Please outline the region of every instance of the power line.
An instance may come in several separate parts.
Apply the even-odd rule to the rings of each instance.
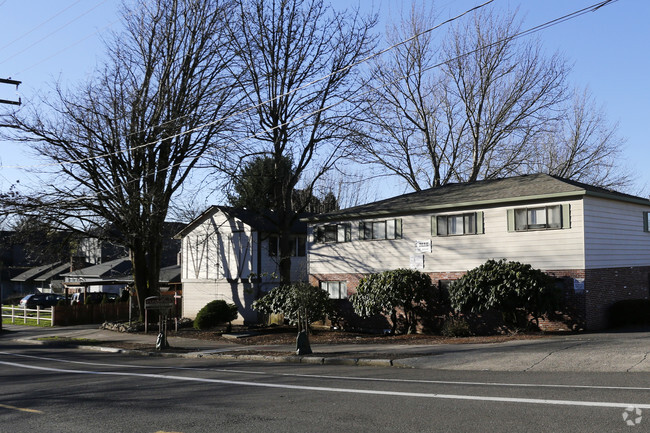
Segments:
[[[186,135],[227,120],[233,117],[241,115],[274,101],[305,89],[342,72],[369,61],[391,50],[423,35],[429,33],[470,13],[486,6],[495,0],[489,0],[463,12],[436,25],[372,54],[354,63],[332,72],[315,80],[309,82],[299,87],[229,115],[182,132],[166,138],[171,139]],[[153,141],[119,151],[100,155],[88,158],[66,161],[65,163],[70,164],[89,161],[119,154],[154,145],[159,141]],[[192,114],[186,114],[154,126],[150,126],[141,130],[129,134],[129,136],[166,125],[175,122],[191,115]],[[52,166],[57,166],[63,163],[53,163],[24,167],[27,168],[32,168]],[[19,168],[17,165],[10,168]]]
[[[73,3],[58,12],[36,26],[30,30],[24,33],[20,36],[14,39],[0,48],[1,51],[11,45],[37,30],[75,5],[81,2],[83,0],[78,0]],[[3,2],[0,6],[2,6]]]
[[[98,30],[94,32],[90,33],[84,37],[72,43],[58,51],[47,57],[42,58],[37,62],[26,68],[16,73],[15,75],[18,76],[31,69],[42,64],[55,57],[86,40],[102,32],[112,26],[116,23],[120,21],[120,19],[117,19]]]
[[[608,4],[615,2],[619,0],[605,0],[600,2],[530,28],[513,35],[478,48],[455,57],[433,65],[423,70],[426,71],[443,66],[448,63],[490,47],[496,44],[515,39],[546,29],[553,26],[578,17],[589,12],[595,11]],[[346,101],[341,100],[327,106],[286,122],[273,128],[269,128],[236,141],[234,144],[239,144],[255,137],[261,134],[270,132],[276,129],[304,119],[308,117],[323,111],[328,110]],[[56,166],[78,162],[83,162],[98,158],[119,154],[136,148],[131,148],[118,152],[112,153],[97,157],[64,162],[31,166],[8,166],[5,168],[32,168],[39,167]],[[143,176],[120,184],[110,189],[119,188],[140,180],[145,177],[185,164],[194,164],[198,159],[196,157],[189,161],[183,161],[143,175]],[[378,87],[372,88],[362,93],[362,95],[375,92],[382,88],[408,77],[410,75],[405,75]],[[109,192],[108,188],[90,195],[78,197],[70,202],[93,199],[103,192]],[[174,138],[193,131],[189,131],[177,134],[168,138]],[[209,168],[205,167],[197,166],[197,168]],[[150,145],[153,143],[148,143],[145,145]]]
[[[6,58],[0,62],[2,64],[8,61],[21,54],[58,32],[71,24],[94,10],[109,0],[104,0],[94,6],[71,20],[31,44],[22,50]]]

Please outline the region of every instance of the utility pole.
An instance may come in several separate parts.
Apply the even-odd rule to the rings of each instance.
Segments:
[[[3,303],[3,296],[4,298],[2,279],[2,267],[0,263],[0,332],[2,332],[2,328],[3,310],[2,311]],[[4,84],[15,85],[17,91],[21,82],[19,81],[8,79],[4,79],[0,78],[0,84]],[[11,100],[0,99],[0,104],[15,105],[21,105],[21,101],[20,96],[17,101]]]
[[[0,84],[4,84],[15,85],[17,90],[19,85],[22,83],[19,81],[14,80],[10,79],[4,79],[0,78]],[[19,96],[18,101],[10,100],[0,99],[0,104],[19,105],[21,105],[21,100]]]

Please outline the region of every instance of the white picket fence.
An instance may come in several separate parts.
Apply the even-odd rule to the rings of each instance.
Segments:
[[[29,309],[24,307],[9,305],[2,305],[2,319],[9,318],[11,319],[11,323],[15,324],[17,320],[19,325],[21,321],[24,325],[29,320],[35,320],[37,325],[39,325],[43,322],[49,322],[51,327],[53,326],[55,314],[54,307],[46,308],[37,307],[36,309]]]

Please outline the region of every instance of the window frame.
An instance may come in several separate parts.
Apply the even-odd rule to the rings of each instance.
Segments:
[[[531,206],[509,209],[509,231],[522,232],[533,231],[556,230],[565,228],[569,228],[567,219],[568,205],[556,204],[551,205],[541,205]],[[544,210],[544,222],[532,221],[540,210]],[[525,215],[525,224],[522,224],[522,220]],[[532,219],[531,215],[536,215]]]
[[[319,287],[323,290],[327,291],[329,299],[339,300],[348,299],[347,286],[347,281],[343,280],[337,280],[333,281],[319,281]],[[337,283],[336,292],[338,292],[338,296],[332,296],[334,291],[330,289],[330,285],[333,285]]]
[[[290,257],[306,257],[306,235],[291,235],[290,238],[292,246]],[[268,235],[268,253],[269,257],[280,257],[279,247],[279,235]]]
[[[361,221],[359,223],[359,240],[366,241],[393,240],[398,239],[402,239],[402,218],[396,218],[394,219],[381,220]]]
[[[431,235],[435,237],[445,237],[470,236],[484,234],[483,219],[483,211],[476,211],[474,212],[468,212],[444,214],[433,215],[431,218]],[[457,229],[454,233],[449,233],[450,225],[451,221],[462,221],[462,230],[460,233]]]
[[[314,230],[314,237],[315,243],[339,243],[351,241],[351,223],[334,223],[332,224],[325,224],[316,226]],[[327,235],[329,230],[331,236],[332,232],[334,236],[329,239],[329,241]]]

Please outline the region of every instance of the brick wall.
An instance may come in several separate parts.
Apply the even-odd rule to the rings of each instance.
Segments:
[[[650,266],[645,267],[636,267],[593,269],[545,270],[546,273],[563,281],[562,288],[562,300],[563,304],[561,310],[544,318],[540,319],[540,328],[549,331],[563,330],[602,329],[608,327],[608,309],[616,301],[628,299],[648,299],[650,295]],[[347,285],[348,297],[354,292],[360,280],[365,274],[357,273],[353,274],[316,274],[310,275],[310,282],[315,285],[320,281],[346,281]],[[435,285],[441,280],[446,281],[455,280],[463,276],[466,272],[436,272],[429,273]],[[584,290],[575,290],[574,279],[584,279]]]
[[[650,266],[644,267],[634,267],[591,269],[585,270],[586,314],[586,327],[591,330],[607,328],[608,324],[608,308],[617,301],[629,299],[648,299],[650,290]]]

